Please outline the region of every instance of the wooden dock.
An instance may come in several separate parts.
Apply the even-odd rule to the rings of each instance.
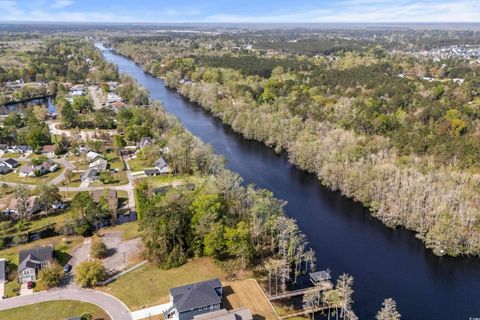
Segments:
[[[330,282],[325,282],[320,285],[313,287],[291,291],[284,292],[279,294],[271,295],[268,297],[270,301],[285,299],[306,294],[306,293],[319,290],[320,291],[327,291],[333,289],[333,284]]]
[[[280,317],[281,320],[284,320],[295,317],[299,317],[318,312],[323,311],[327,311],[330,309],[334,309],[334,307],[332,306],[319,306],[315,308],[303,309],[294,313],[288,314]],[[344,319],[347,320],[358,320],[358,318],[353,311],[346,311]]]

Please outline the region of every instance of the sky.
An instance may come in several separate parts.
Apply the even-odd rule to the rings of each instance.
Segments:
[[[407,0],[242,0],[121,0],[0,0],[0,21],[82,22],[132,22],[171,23],[193,22],[212,23],[302,23],[362,22],[366,23],[385,22],[480,22],[480,0],[421,0],[417,1]]]

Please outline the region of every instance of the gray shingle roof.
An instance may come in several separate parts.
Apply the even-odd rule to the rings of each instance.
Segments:
[[[3,283],[5,279],[5,275],[6,263],[5,259],[0,259],[0,284],[2,281]]]
[[[40,264],[45,261],[50,261],[53,257],[53,248],[50,246],[44,246],[42,247],[38,247],[30,249],[21,250],[19,253],[19,261],[18,272],[20,272],[26,268],[36,268],[38,264]]]
[[[221,288],[221,282],[217,279],[210,280],[170,289],[170,293],[173,298],[173,304],[179,313],[195,309],[213,305],[220,304],[221,298],[215,289]]]

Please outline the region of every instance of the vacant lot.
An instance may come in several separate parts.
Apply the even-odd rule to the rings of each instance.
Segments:
[[[48,173],[42,176],[38,177],[21,177],[17,174],[19,173],[12,172],[8,174],[0,176],[1,181],[17,183],[32,184],[40,184],[49,182],[60,175],[63,171],[63,168],[60,168],[54,172]]]
[[[228,309],[235,309],[243,307],[249,307],[256,320],[264,319],[269,320],[278,319],[277,315],[263,292],[257,284],[255,280],[251,279],[243,280],[223,283],[224,301],[224,307]]]
[[[205,258],[200,258],[192,261],[178,268],[166,270],[161,269],[152,264],[148,264],[119,278],[114,282],[104,287],[98,288],[99,289],[113,295],[121,300],[132,310],[137,310],[141,308],[168,302],[168,289],[174,287],[195,282],[206,280],[218,277],[222,280],[223,272],[211,259]]]
[[[107,320],[111,318],[102,310],[96,306],[88,303],[73,301],[53,301],[51,302],[47,302],[1,311],[0,312],[0,319],[18,320],[33,319],[58,320],[62,320],[77,316],[80,316],[84,313],[91,313],[94,319],[103,319]]]

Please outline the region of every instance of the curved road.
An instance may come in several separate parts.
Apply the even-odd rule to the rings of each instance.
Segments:
[[[77,289],[70,288],[66,289],[57,289],[36,293],[29,295],[21,296],[5,299],[0,301],[0,310],[4,310],[48,301],[69,300],[73,300],[85,302],[93,304],[101,308],[109,315],[112,320],[132,320],[131,312],[126,305],[115,297],[99,291],[88,289]]]

